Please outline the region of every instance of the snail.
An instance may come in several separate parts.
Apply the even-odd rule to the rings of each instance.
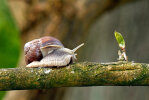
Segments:
[[[26,43],[24,47],[25,57],[25,61],[27,65],[26,67],[61,67],[66,66],[70,64],[75,62],[76,58],[76,56],[77,54],[75,53],[80,47],[84,45],[84,43],[81,44],[72,50],[69,49],[64,47],[64,45],[57,39],[53,37],[47,36],[37,39],[35,39],[31,41]]]

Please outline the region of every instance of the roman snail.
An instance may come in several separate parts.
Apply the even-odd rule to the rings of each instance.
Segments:
[[[84,45],[84,43],[81,44],[72,50],[69,49],[64,47],[62,43],[57,39],[53,37],[47,36],[37,39],[35,39],[31,41],[26,43],[24,47],[25,56],[25,60],[27,65],[26,67],[59,67],[66,66],[70,64],[75,62],[76,58],[76,56],[77,54],[75,53],[80,47]]]

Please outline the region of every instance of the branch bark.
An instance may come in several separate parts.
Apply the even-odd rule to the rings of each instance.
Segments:
[[[66,67],[57,69],[45,68],[16,68],[0,69],[0,90],[16,90],[37,89],[47,89],[57,87],[66,87],[87,86],[105,86],[112,85],[128,86],[133,85],[131,86],[142,85],[149,85],[149,65],[147,64],[141,63],[143,64],[138,63],[128,62],[117,62],[100,64],[98,63],[82,62],[84,63],[78,63],[70,65]]]

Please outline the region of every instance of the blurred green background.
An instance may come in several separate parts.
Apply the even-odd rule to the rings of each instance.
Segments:
[[[11,14],[7,4],[5,0],[0,0],[0,68],[11,68],[16,67],[18,60],[20,52],[20,36],[19,29],[16,24],[14,19]],[[5,93],[5,92],[0,91],[0,100],[2,99]]]

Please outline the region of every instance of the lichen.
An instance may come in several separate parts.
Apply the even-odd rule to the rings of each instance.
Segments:
[[[126,86],[133,85],[149,85],[149,65],[147,64],[134,63],[130,62],[120,63],[114,63],[114,62],[106,64],[101,64],[88,62],[85,62],[81,63],[77,63],[61,68],[52,68],[54,69],[48,68],[22,68],[4,69],[0,69],[0,90],[17,90],[22,89],[20,90],[29,89],[47,89],[55,87],[65,87],[84,86],[98,86],[117,85],[122,85]]]

